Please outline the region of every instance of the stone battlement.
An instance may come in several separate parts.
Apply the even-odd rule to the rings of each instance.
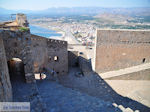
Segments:
[[[28,23],[26,15],[21,13],[15,14],[16,16],[16,20],[7,22],[4,22],[0,24],[0,29],[1,29],[5,30],[3,29],[8,30],[15,30],[13,31],[20,29],[22,27],[27,27],[28,28],[29,27],[29,23]]]
[[[58,40],[47,38],[40,36],[32,34],[31,35],[31,40],[32,40],[36,41],[34,40],[39,41],[46,40],[48,42],[58,44],[62,44],[66,46],[67,45],[67,41],[59,40]]]
[[[0,43],[2,43],[0,48],[0,60],[2,60],[2,63],[0,63],[0,71],[2,75],[2,79],[0,76],[0,88],[5,88],[1,92],[0,97],[0,101],[11,101],[12,99],[12,93],[10,80],[9,78],[10,74],[14,74],[15,73],[11,70],[14,66],[14,64],[12,60],[15,58],[19,58],[22,62],[23,69],[24,73],[20,73],[20,75],[25,75],[23,76],[25,79],[26,83],[30,83],[35,82],[35,78],[34,74],[36,73],[47,72],[50,76],[51,70],[55,71],[57,75],[66,75],[68,72],[68,56],[67,45],[68,45],[66,41],[51,39],[36,35],[31,34],[29,29],[28,28],[28,23],[25,15],[23,14],[17,14],[16,16],[16,20],[11,22],[5,22],[1,24],[0,25]],[[1,87],[1,83],[3,83],[2,87]],[[41,71],[41,70],[45,70],[46,71]],[[12,75],[12,77],[16,77],[14,76]],[[2,94],[5,93],[5,95]]]

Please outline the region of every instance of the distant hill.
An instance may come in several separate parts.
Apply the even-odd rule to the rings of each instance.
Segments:
[[[23,10],[10,10],[2,8],[0,8],[0,15],[3,14],[11,14],[24,12],[25,14],[25,12],[29,13],[33,11]]]
[[[9,10],[2,8],[0,8],[0,15],[3,14],[10,14],[14,11],[11,10]]]
[[[35,11],[29,10],[9,10],[2,8],[0,8],[0,16],[1,14],[5,14],[20,13],[33,14],[52,15],[79,15],[83,14],[94,15],[105,13],[119,14],[137,16],[135,15],[146,16],[150,16],[150,7],[142,8],[110,8],[94,7],[75,7],[71,8],[61,7],[59,8],[51,8],[44,10]]]

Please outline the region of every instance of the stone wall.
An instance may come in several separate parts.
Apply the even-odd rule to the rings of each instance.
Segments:
[[[0,102],[7,102],[12,101],[12,89],[11,85],[8,71],[7,62],[5,54],[5,51],[2,38],[0,36]]]
[[[95,71],[99,73],[109,71],[116,70],[132,66],[138,65],[144,63],[150,62],[150,31],[146,31],[120,30],[98,30],[97,33],[96,48],[95,67]]]
[[[34,74],[34,72],[40,72],[39,69],[45,68],[49,71],[53,70],[56,71],[57,74],[67,74],[68,72],[68,59],[67,42],[65,41],[55,40],[42,37],[35,35],[31,35],[30,32],[26,31],[24,32],[18,31],[2,30],[0,34],[4,42],[4,46],[6,51],[6,55],[7,61],[9,61],[13,58],[18,58],[22,60],[23,61],[25,74],[26,82],[30,83],[31,82],[35,81]]]
[[[20,14],[16,14],[16,21],[18,25],[19,26],[24,27],[28,27],[29,25],[28,20],[27,22],[27,18],[25,14],[19,13]]]
[[[9,61],[13,58],[18,58],[22,60],[24,64],[24,68],[26,81],[28,83],[33,82],[35,80],[34,75],[33,68],[34,70],[33,65],[33,63],[31,49],[31,44],[32,44],[30,36],[30,32],[13,31],[7,30],[3,30],[0,34],[0,38],[1,36],[4,42],[4,46],[5,48],[7,61]]]
[[[90,59],[86,59],[85,57],[81,56],[79,56],[79,67],[82,72],[85,76],[91,74],[92,70],[91,61]]]
[[[77,67],[79,63],[78,60],[78,51],[68,51],[68,57],[69,67]]]
[[[46,70],[51,71],[52,69],[59,75],[67,74],[68,72],[68,55],[67,46],[67,42],[65,41],[50,39],[35,35],[31,35],[32,45],[32,49],[34,64],[34,72],[39,72],[39,69],[42,68],[46,68]]]

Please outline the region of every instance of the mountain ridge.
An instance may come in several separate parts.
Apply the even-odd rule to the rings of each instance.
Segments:
[[[106,13],[120,14],[129,15],[150,15],[150,7],[138,7],[134,8],[136,7],[128,8],[113,8],[97,7],[74,7],[70,8],[66,7],[60,7],[58,8],[54,7],[43,10],[11,10],[3,8],[0,7],[0,13],[3,14],[21,13],[30,14],[87,14],[91,15]]]

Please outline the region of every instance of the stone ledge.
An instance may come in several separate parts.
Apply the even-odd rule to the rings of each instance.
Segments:
[[[138,72],[145,70],[150,69],[150,63],[145,63],[147,64],[143,64],[131,67],[122,69],[116,71],[112,71],[103,73],[99,73],[100,76],[104,79],[115,77],[119,76],[133,73]]]

